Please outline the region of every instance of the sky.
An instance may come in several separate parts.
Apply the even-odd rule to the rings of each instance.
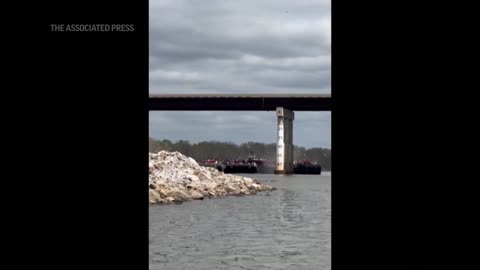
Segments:
[[[149,59],[150,93],[164,94],[181,93],[331,93],[331,0],[180,0],[150,0],[150,24]],[[150,137],[175,141],[181,139],[193,142],[216,140],[240,143],[251,141],[270,143],[276,143],[276,119],[275,112],[158,112],[150,112]],[[295,112],[293,143],[305,147],[320,147],[331,148],[331,112]]]

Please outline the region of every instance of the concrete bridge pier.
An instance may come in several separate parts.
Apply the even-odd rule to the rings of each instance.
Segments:
[[[282,107],[277,107],[276,112],[278,120],[277,121],[277,160],[275,170],[275,174],[293,174],[293,128],[294,112],[289,110]]]

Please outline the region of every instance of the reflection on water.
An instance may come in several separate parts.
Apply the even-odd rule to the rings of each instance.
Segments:
[[[302,221],[302,216],[299,211],[295,211],[302,208],[295,201],[296,193],[295,191],[287,190],[282,190],[282,200],[280,206],[282,208],[283,218],[287,221],[288,221],[293,223],[298,222],[300,225],[303,220]]]
[[[254,196],[234,197],[190,202],[177,205],[158,206],[150,207],[150,269],[324,269],[330,269],[330,176],[319,176],[297,175],[293,176],[255,175],[261,181],[276,186],[278,190],[268,193],[260,193]]]

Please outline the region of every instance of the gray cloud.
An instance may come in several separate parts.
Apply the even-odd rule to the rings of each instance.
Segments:
[[[150,0],[150,93],[330,93],[331,63],[331,39],[330,0],[253,0],[249,1],[217,0]],[[169,136],[170,139],[196,128],[197,132],[191,132],[188,136],[215,139],[221,140],[231,138],[232,141],[247,141],[257,139],[261,141],[275,140],[275,121],[271,122],[275,117],[274,113],[248,112],[235,113],[225,112],[178,113],[173,112],[151,113],[151,135],[155,137]],[[295,123],[295,138],[302,138],[302,132],[317,132],[323,141],[317,143],[327,145],[330,139],[329,130],[330,122],[328,113],[312,113],[312,121],[320,121],[313,125],[301,124],[304,119],[309,119],[309,113],[301,112]],[[206,132],[215,136],[202,136]],[[229,135],[228,131],[236,131]]]

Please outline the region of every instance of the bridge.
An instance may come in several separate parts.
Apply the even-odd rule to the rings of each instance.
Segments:
[[[330,111],[332,104],[330,94],[163,94],[159,95],[151,94],[149,100],[149,110],[195,111],[275,111],[277,107],[283,107],[295,111]]]
[[[332,105],[331,94],[151,94],[149,98],[149,110],[152,111],[276,111],[277,119],[277,158],[275,174],[289,174],[293,173],[293,129],[294,111],[331,111]]]

